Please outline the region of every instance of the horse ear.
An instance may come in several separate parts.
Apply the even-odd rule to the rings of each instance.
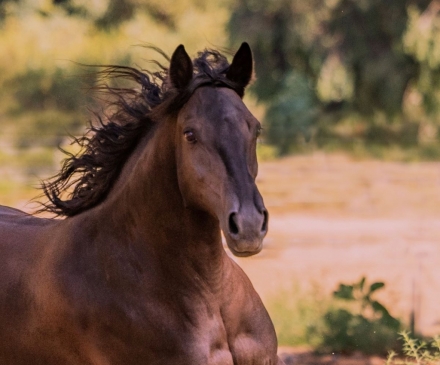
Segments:
[[[225,76],[230,80],[237,83],[244,88],[248,85],[252,77],[253,69],[253,59],[251,50],[249,44],[244,41],[237,52],[234,56],[233,60]]]
[[[192,79],[193,75],[193,67],[192,62],[185,49],[183,45],[179,45],[174,52],[171,58],[169,71],[169,75],[171,83],[178,89],[182,89],[186,87]]]

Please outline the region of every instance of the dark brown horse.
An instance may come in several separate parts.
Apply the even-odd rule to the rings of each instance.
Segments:
[[[78,141],[83,147],[82,152],[67,159],[60,173],[43,187],[50,201],[44,208],[66,219],[45,219],[32,216],[11,208],[0,207],[0,365],[198,365],[273,365],[282,363],[276,355],[277,341],[272,323],[260,299],[245,274],[224,251],[221,238],[221,229],[231,250],[236,256],[248,256],[260,252],[268,227],[268,215],[255,183],[257,173],[256,142],[261,127],[240,99],[252,75],[252,56],[249,46],[244,42],[229,66],[225,57],[215,51],[205,51],[191,62],[183,46],[178,47],[171,58],[169,68],[155,73],[124,67],[109,66],[100,71],[99,75],[135,80],[139,89],[103,86],[114,97],[113,112],[87,135]]]

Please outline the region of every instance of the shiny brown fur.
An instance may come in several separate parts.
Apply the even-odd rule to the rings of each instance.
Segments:
[[[245,274],[225,252],[221,238],[221,229],[233,254],[244,256],[259,253],[267,228],[267,213],[255,183],[257,168],[255,148],[259,124],[243,104],[240,91],[249,83],[252,72],[252,60],[249,47],[244,43],[229,66],[223,70],[225,82],[199,84],[187,99],[179,98],[194,80],[193,65],[182,45],[177,48],[171,59],[168,82],[176,94],[145,111],[153,123],[147,128],[139,129],[132,148],[120,149],[127,159],[118,161],[120,172],[107,171],[108,186],[97,194],[86,189],[61,201],[61,188],[73,171],[66,165],[65,174],[54,183],[45,184],[52,203],[48,209],[67,218],[61,219],[37,218],[11,208],[0,206],[0,364],[11,365],[233,365],[281,365],[276,353],[277,341],[272,323],[260,299]],[[83,180],[93,186],[95,174]],[[182,104],[174,109],[168,100]],[[80,198],[93,200],[88,204]]]

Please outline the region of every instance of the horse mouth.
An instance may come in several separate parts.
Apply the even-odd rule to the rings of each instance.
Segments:
[[[227,244],[230,250],[234,256],[239,257],[247,257],[252,256],[258,254],[262,249],[263,247],[262,240],[256,248],[237,249],[236,247],[233,247],[237,245],[232,245],[227,242]]]

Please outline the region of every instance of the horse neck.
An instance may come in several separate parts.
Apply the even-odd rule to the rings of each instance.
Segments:
[[[158,123],[154,130],[141,141],[124,168],[118,181],[106,200],[99,208],[98,219],[104,219],[109,230],[108,234],[134,244],[149,246],[147,250],[154,251],[155,257],[161,257],[172,265],[172,260],[176,259],[176,267],[182,267],[182,259],[197,266],[198,272],[217,272],[213,266],[221,264],[224,253],[222,245],[219,224],[217,219],[203,212],[190,210],[184,207],[183,200],[179,189],[176,166],[175,147],[175,121],[165,120]]]

